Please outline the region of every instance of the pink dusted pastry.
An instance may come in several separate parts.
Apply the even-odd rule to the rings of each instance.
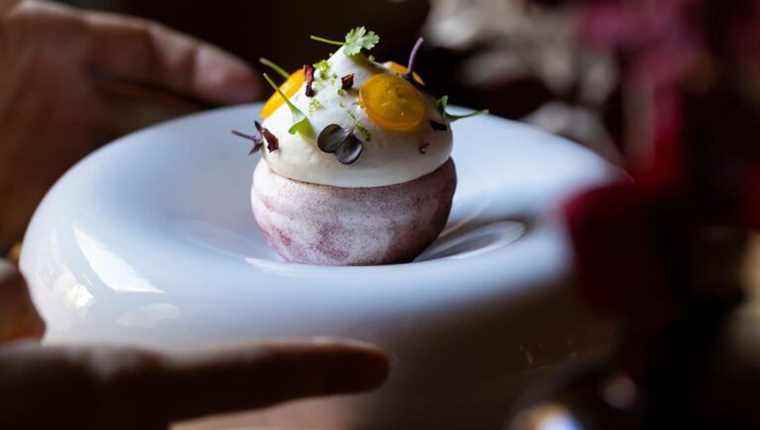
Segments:
[[[373,265],[411,261],[436,239],[447,222],[456,185],[456,171],[450,157],[453,137],[449,122],[467,117],[446,114],[446,97],[437,100],[425,93],[422,79],[412,71],[421,39],[416,44],[407,67],[391,62],[381,64],[365,54],[380,41],[376,34],[361,27],[351,31],[342,43],[312,36],[314,40],[341,46],[330,58],[308,66],[290,75],[269,60],[261,60],[284,77],[285,81],[279,88],[265,73],[265,78],[276,91],[261,111],[262,123],[256,122],[256,135],[234,132],[255,142],[251,153],[261,150],[263,155],[254,171],[251,201],[255,219],[272,247],[287,261],[323,265]]]

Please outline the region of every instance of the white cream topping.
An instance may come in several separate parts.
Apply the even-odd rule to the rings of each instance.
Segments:
[[[263,122],[263,126],[273,133],[279,140],[279,150],[270,152],[264,148],[263,154],[270,168],[279,175],[298,181],[348,188],[385,186],[411,181],[432,172],[445,163],[451,155],[453,137],[449,126],[445,131],[432,130],[430,120],[440,123],[449,124],[438,111],[435,100],[427,94],[422,94],[428,104],[427,117],[416,131],[402,132],[386,130],[373,123],[358,103],[358,90],[365,81],[377,73],[392,73],[367,63],[362,58],[353,58],[343,55],[342,48],[329,59],[331,79],[315,79],[314,86],[316,93],[314,98],[305,97],[305,83],[290,100],[307,115],[315,133],[313,137],[288,133],[293,121],[289,108],[284,104]],[[327,125],[336,124],[349,129],[355,125],[354,117],[370,134],[369,142],[357,127],[356,136],[363,142],[364,150],[357,162],[349,165],[341,164],[333,154],[322,152],[317,145],[316,137]],[[354,73],[354,90],[340,94],[341,77]]]

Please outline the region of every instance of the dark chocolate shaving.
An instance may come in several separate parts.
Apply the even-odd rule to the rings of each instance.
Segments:
[[[266,141],[267,143],[267,149],[270,153],[279,149],[279,141],[277,137],[267,129],[261,126],[261,125],[257,120],[255,123],[256,128]]]
[[[420,153],[422,154],[426,154],[427,153],[427,149],[430,147],[430,143],[426,142],[422,143],[421,143],[418,148]]]
[[[337,124],[330,124],[321,131],[317,140],[318,146],[323,152],[330,153],[335,153],[341,145],[348,137],[351,133],[351,130],[347,130]]]
[[[338,148],[336,152],[336,157],[339,162],[343,164],[348,165],[355,163],[359,158],[363,151],[363,144],[354,134],[350,134],[347,140],[344,141]]]
[[[249,156],[253,154],[260,150],[264,142],[263,138],[260,134],[256,135],[250,135],[240,132],[236,130],[231,130],[232,134],[245,139],[252,141],[254,145],[249,152]]]
[[[410,54],[410,55],[407,67],[407,72],[403,77],[414,85],[417,82],[414,78],[414,69],[416,58],[420,48],[424,41],[424,40],[421,36],[416,42]]]
[[[431,120],[430,123],[432,129],[436,131],[446,131],[448,130],[448,126],[446,124]]]
[[[351,90],[354,84],[354,74],[349,74],[344,76],[341,79],[341,88],[346,91]]]
[[[337,124],[330,124],[321,131],[318,137],[317,142],[318,146],[323,152],[335,154],[337,160],[343,164],[352,164],[358,160],[363,151],[363,143],[354,133],[354,129],[345,129]]]
[[[306,85],[305,91],[305,95],[310,98],[315,96],[315,92],[313,88],[314,77],[314,73],[315,69],[313,65],[309,64],[304,65],[304,70]]]

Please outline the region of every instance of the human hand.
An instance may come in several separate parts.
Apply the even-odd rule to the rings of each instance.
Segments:
[[[213,414],[265,407],[288,400],[312,396],[354,393],[374,388],[385,380],[389,369],[387,357],[374,347],[361,344],[324,341],[269,343],[230,350],[203,353],[161,354],[133,349],[106,347],[77,348],[43,347],[28,343],[9,345],[0,350],[0,428],[101,430],[163,430],[172,422]]]
[[[194,111],[204,106],[245,102],[259,96],[259,85],[252,70],[240,60],[216,48],[151,22],[122,16],[83,11],[40,1],[16,1],[0,0],[0,200],[3,210],[0,214],[0,251],[19,239],[33,211],[49,187],[73,164],[93,149],[115,137],[151,123]]]
[[[0,258],[0,345],[6,342],[32,338],[36,339],[43,337],[45,325],[32,303],[26,284],[18,271],[10,264]]]

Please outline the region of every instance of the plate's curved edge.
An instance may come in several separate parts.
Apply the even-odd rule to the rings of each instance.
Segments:
[[[392,272],[399,277],[407,276],[410,270],[415,269],[431,271],[437,267],[441,267],[441,260],[428,261],[382,266],[325,268],[327,267],[300,265],[294,265],[289,263],[272,261],[247,261],[246,264],[251,268],[262,269],[272,275],[299,278],[310,277],[327,278],[326,280],[341,278],[347,275],[372,276],[382,273],[386,275]],[[88,155],[61,178],[44,199],[37,212],[43,210],[48,198],[73,170],[86,163],[91,159],[101,156],[116,145],[120,145],[133,140],[138,140],[142,135],[151,133],[161,129],[167,129],[182,123],[188,123],[220,115],[228,115],[233,111],[254,111],[253,118],[260,107],[260,103],[229,107],[225,107],[193,114],[175,119],[140,130],[122,137]],[[598,157],[589,150],[579,147],[568,140],[551,134],[530,125],[494,116],[489,115],[481,118],[481,120],[494,121],[533,135],[538,136],[543,140],[555,142],[563,145],[575,147],[580,151]],[[446,267],[456,270],[468,267],[467,262],[446,260]],[[560,260],[566,260],[565,249],[559,249],[552,251],[558,254],[553,257],[554,264],[561,265]],[[501,260],[496,259],[489,275],[493,282],[499,282],[499,278],[494,274]],[[26,268],[27,251],[22,250],[22,266]],[[26,235],[33,231],[37,217],[36,213]],[[557,228],[556,222],[552,224],[552,229]],[[465,108],[456,108],[452,109],[465,111]]]

